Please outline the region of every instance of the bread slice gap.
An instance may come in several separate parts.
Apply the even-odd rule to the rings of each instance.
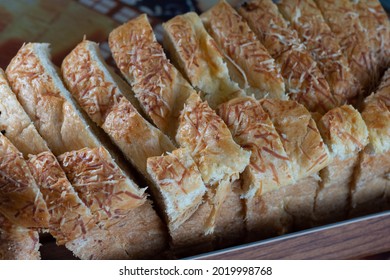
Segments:
[[[8,220],[0,212],[0,260],[38,260],[41,258],[39,250],[40,245],[39,240],[39,235],[37,230],[29,229],[24,227],[18,226],[12,223]]]
[[[281,187],[280,196],[284,204],[284,210],[293,217],[292,224],[286,224],[286,230],[296,230],[311,227],[313,223],[314,215],[314,204],[317,191],[319,187],[320,178],[317,173],[331,162],[329,151],[322,138],[315,122],[308,110],[302,105],[294,101],[289,101],[265,99],[261,101],[262,106],[269,116],[280,136],[286,153],[290,159],[292,167],[292,172],[295,183]]]
[[[387,70],[376,92],[367,97],[364,101],[363,108],[361,115],[366,124],[368,131],[369,143],[360,154],[359,164],[355,171],[350,216],[357,216],[380,211],[384,209],[389,209],[390,205],[389,195],[390,183],[390,93],[390,70]]]
[[[333,109],[326,113],[318,122],[318,127],[321,134],[330,151],[332,162],[320,171],[321,180],[319,189],[316,196],[315,207],[314,211],[315,221],[316,225],[322,225],[347,219],[350,205],[351,195],[351,184],[353,180],[353,174],[359,160],[359,152],[363,150],[368,143],[368,133],[367,128],[359,112],[350,105],[345,105],[338,108]]]
[[[79,242],[86,245],[79,250],[66,244],[78,257],[109,258],[117,253],[116,258],[143,257],[151,254],[150,248],[146,247],[140,254],[138,249],[139,241],[134,245],[126,238],[131,234],[140,238],[147,238],[147,234],[138,234],[152,229],[156,242],[152,253],[156,255],[166,249],[166,231],[161,221],[146,198],[144,193],[145,189],[139,188],[133,181],[129,172],[129,164],[120,161],[120,154],[113,153],[105,134],[96,134],[98,130],[92,121],[84,116],[63,84],[54,66],[50,60],[49,44],[30,43],[23,46],[7,68],[6,73],[11,86],[23,107],[36,126],[38,131],[46,141],[49,147],[57,157],[65,153],[75,156],[67,156],[75,160],[69,162],[79,165],[74,169],[93,167],[96,174],[89,173],[90,177],[83,180],[92,180],[104,190],[107,183],[109,190],[113,191],[114,185],[121,194],[112,201],[112,196],[105,196],[104,192],[99,193],[105,200],[101,206],[115,204],[129,211],[120,212],[113,218],[103,214],[110,209],[103,208],[94,216],[109,224],[120,224],[127,229],[125,238],[120,236],[125,232],[110,228],[98,233],[100,245],[97,246],[96,232],[99,228],[95,227],[96,231],[91,231],[84,236],[72,241],[72,244]],[[121,180],[121,185],[115,185],[115,181],[109,176],[104,179],[100,180],[98,172],[103,173],[107,170],[115,170]],[[71,178],[78,174],[73,174],[65,168],[64,164],[60,162],[68,178],[85,204],[90,207]],[[143,208],[151,224],[145,224],[141,219],[146,218],[139,215],[139,207]],[[118,248],[111,256],[110,250],[103,250],[99,251],[99,246]],[[100,166],[89,166],[94,159]],[[76,155],[85,155],[81,159]],[[134,227],[133,223],[140,226]],[[87,153],[82,149],[88,149]]]
[[[261,43],[246,22],[230,4],[223,0],[200,16],[207,31],[213,38],[226,59],[226,62],[229,69],[229,73],[233,80],[238,82],[245,91],[248,96],[254,95],[256,99],[267,98],[286,99],[284,80],[280,73],[280,69],[276,66],[275,62],[266,49]],[[172,37],[176,37],[181,38],[179,31],[184,34],[185,30],[177,29],[182,26],[173,24],[169,27],[173,30],[168,34]]]
[[[185,14],[176,16],[163,24],[164,32],[164,45],[170,54],[174,62],[185,75],[195,89],[201,91],[202,99],[207,101],[211,108],[215,109],[219,105],[233,98],[240,96],[244,96],[245,92],[241,89],[237,83],[230,78],[228,66],[225,62],[224,57],[213,38],[206,31],[199,16],[195,12],[190,12]]]
[[[324,18],[334,34],[338,39],[343,52],[347,59],[352,73],[360,83],[363,90],[360,95],[361,96],[367,91],[371,89],[377,79],[376,63],[376,57],[372,55],[372,52],[368,36],[365,31],[360,20],[359,15],[350,0],[340,0],[320,1],[314,0],[321,11]]]
[[[294,100],[302,104],[312,112],[318,112],[322,114],[337,106],[337,101],[331,92],[328,84],[324,76],[300,39],[296,31],[291,28],[279,12],[277,6],[270,0],[253,0],[242,5],[238,10],[241,16],[246,20],[253,31],[275,60],[277,65],[281,70],[281,75],[283,76],[286,88],[286,92],[290,99]]]
[[[114,29],[109,36],[109,44],[114,59],[119,69],[124,77],[131,86],[145,114],[149,116],[157,127],[174,141],[176,132],[178,125],[178,119],[185,101],[194,90],[168,60],[161,46],[157,41],[146,15],[143,14]]]
[[[296,0],[291,1],[284,0],[276,2],[281,13],[289,22],[291,27],[296,30],[302,42],[305,46],[307,50],[318,64],[317,65],[324,75],[330,87],[332,93],[336,100],[338,105],[342,105],[354,98],[359,94],[360,88],[359,83],[353,75],[348,65],[348,61],[343,54],[338,40],[324,19],[319,9],[313,0],[300,1]]]

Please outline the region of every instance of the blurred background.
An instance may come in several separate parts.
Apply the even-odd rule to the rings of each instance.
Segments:
[[[178,14],[182,14],[189,11],[195,11],[199,13],[206,10],[219,0],[179,0],[163,1],[141,0],[11,0],[0,0],[0,67],[4,69],[24,42],[47,42],[51,44],[53,59],[54,63],[59,65],[64,57],[82,40],[84,35],[90,40],[99,42],[104,56],[108,59],[110,56],[108,46],[106,42],[109,32],[117,26],[142,13],[147,13],[156,33],[157,38],[161,40],[161,23]],[[239,0],[229,0],[232,5],[238,5]]]

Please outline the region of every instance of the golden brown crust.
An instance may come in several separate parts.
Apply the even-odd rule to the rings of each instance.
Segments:
[[[211,9],[201,15],[201,19],[207,30],[224,53],[241,72],[242,79],[244,83],[243,87],[248,95],[255,94],[256,98],[267,97],[271,98],[286,99],[284,82],[280,73],[280,69],[276,67],[275,62],[266,49],[257,38],[246,22],[242,18],[226,1],[221,1]]]
[[[73,104],[65,98],[67,93],[55,71],[54,67],[49,60],[49,48],[47,44],[34,44],[30,43],[25,45],[20,49],[7,68],[6,73],[11,86],[21,104],[52,151],[56,155],[69,151],[80,149],[86,147],[93,147],[98,146],[98,141],[89,130],[88,125],[78,113]]]
[[[155,185],[151,188],[156,188],[155,192],[158,193],[160,208],[163,209],[167,216],[169,231],[174,231],[192,215],[203,201],[203,196],[206,192],[206,188],[203,183],[200,173],[195,163],[186,149],[178,149],[166,155],[148,158],[147,162],[148,172]]]
[[[115,29],[109,34],[109,42],[112,53],[118,67],[126,79],[131,85],[134,92],[141,105],[146,113],[161,130],[173,138],[178,125],[177,121],[180,111],[183,107],[184,101],[193,90],[175,68],[169,62],[161,46],[157,41],[154,35],[145,13]]]
[[[307,177],[317,172],[329,164],[330,158],[328,149],[324,143],[315,123],[310,114],[305,107],[294,101],[273,100],[265,99],[261,103],[264,109],[268,114],[280,136],[286,152],[292,162],[293,174],[296,180]]]
[[[161,131],[150,124],[139,114],[134,106],[126,98],[110,73],[100,59],[100,54],[96,43],[84,40],[66,57],[62,64],[62,71],[64,80],[73,96],[94,122],[103,129],[120,148],[130,162],[145,176],[147,176],[146,167],[146,161],[148,157],[158,156],[167,151],[173,150],[174,146],[169,139]]]
[[[50,215],[39,189],[29,169],[27,164],[22,155],[11,143],[6,137],[1,134],[0,137],[0,212],[8,219],[17,225],[25,227],[30,227],[47,228],[49,224]]]
[[[69,152],[59,156],[58,159],[69,180],[83,201],[90,209],[97,221],[106,219],[113,220],[112,217],[124,215],[130,209],[136,208],[145,203],[146,199],[144,193],[145,189],[140,189],[131,181],[130,181],[116,165],[107,152],[103,147],[90,149],[86,148],[77,151]]]
[[[376,69],[380,71],[388,68],[390,60],[389,58],[390,54],[390,25],[387,13],[386,13],[381,4],[378,0],[359,0],[355,1],[351,1],[353,4],[353,6],[359,14],[359,18],[365,31],[369,38],[370,47],[376,57],[376,61],[378,69]]]
[[[287,93],[291,99],[295,100],[307,107],[310,111],[324,113],[332,108],[336,107],[337,103],[330,91],[329,85],[315,62],[299,39],[297,32],[291,29],[278,11],[277,6],[270,0],[255,0],[243,5],[239,10],[240,14],[247,20],[249,25],[275,60],[277,64],[281,69],[281,73],[284,79]]]
[[[33,176],[40,187],[43,197],[47,205],[50,216],[50,223],[49,228],[50,232],[56,239],[58,245],[63,245],[67,242],[84,235],[87,231],[91,229],[94,224],[93,218],[90,211],[80,199],[68,180],[64,172],[61,168],[54,155],[49,152],[43,152],[37,155],[30,156],[28,164]]]
[[[242,172],[249,163],[250,153],[245,151],[234,142],[231,134],[228,128],[221,118],[208,106],[207,102],[202,102],[197,94],[193,94],[187,101],[180,117],[180,124],[176,138],[178,143],[183,147],[188,148],[191,152],[191,154],[198,166],[205,184],[212,185],[235,174]],[[234,161],[228,160],[232,158],[236,159]]]
[[[201,91],[211,108],[215,108],[220,104],[229,100],[235,97],[244,95],[244,93],[237,84],[230,79],[228,68],[224,61],[223,56],[214,40],[206,31],[199,16],[194,11],[186,14],[177,16],[162,25],[165,31],[164,36],[164,42],[166,47],[172,55],[172,57],[186,75],[193,86]]]
[[[39,242],[39,236],[37,231],[17,226],[8,221],[1,213],[0,215],[0,260],[40,260],[40,255],[39,248],[41,244]]]
[[[361,84],[363,88],[370,87],[373,80],[373,75],[376,75],[375,67],[376,61],[371,52],[367,35],[364,30],[359,19],[359,15],[354,8],[350,0],[314,0],[321,11],[327,23],[330,27],[332,31],[338,39],[341,47],[349,63],[349,66],[353,74]]]
[[[244,196],[248,198],[256,194],[260,195],[293,182],[291,165],[290,160],[285,151],[281,140],[267,113],[264,112],[259,101],[249,97],[235,99],[221,105],[218,109],[218,113],[224,121],[230,130],[235,141],[242,147],[251,152],[250,163],[243,173],[242,177],[244,181],[243,188],[247,192]]]
[[[359,112],[350,105],[345,105],[340,107],[333,109],[325,114],[318,123],[318,127],[326,144],[327,144],[331,153],[332,157],[337,157],[341,159],[345,159],[356,154],[363,149],[368,143],[368,133],[367,128]]]
[[[29,154],[35,154],[49,150],[46,143],[38,133],[30,119],[23,109],[9,86],[4,73],[0,68],[0,130],[2,130],[7,137],[25,157]]]
[[[356,96],[359,90],[359,83],[352,74],[347,61],[342,52],[338,41],[326,22],[322,16],[321,12],[316,5],[313,0],[304,0],[306,1],[294,0],[292,1],[284,0],[277,3],[280,11],[286,19],[290,22],[292,27],[298,32],[300,38],[317,63],[324,75],[331,89],[334,96],[337,100],[337,104],[341,105],[346,103],[350,99]]]

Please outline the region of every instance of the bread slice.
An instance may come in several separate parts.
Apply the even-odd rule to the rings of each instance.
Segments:
[[[48,228],[50,217],[46,204],[38,187],[30,171],[27,163],[20,152],[16,148],[3,134],[0,134],[0,213],[4,215],[10,222],[22,227],[37,228]]]
[[[218,48],[216,43],[212,37],[206,31],[199,16],[194,11],[183,15],[179,15],[163,24],[164,30],[164,46],[169,52],[174,62],[189,80],[193,87],[202,92],[202,98],[207,101],[211,108],[215,109],[220,104],[239,96],[245,95],[236,82],[232,81],[229,75],[229,71],[224,59],[223,55]]]
[[[322,1],[314,0],[321,11],[325,20],[337,38],[344,53],[348,60],[349,66],[353,74],[360,83],[363,89],[367,89],[371,87],[373,81],[375,81],[377,75],[375,70],[376,58],[372,55],[372,51],[369,42],[368,36],[362,26],[359,16],[350,0],[336,0]]]
[[[235,141],[243,148],[251,152],[250,163],[242,174],[244,198],[252,198],[258,195],[262,195],[279,187],[293,182],[292,171],[292,167],[279,136],[267,113],[262,108],[260,102],[251,97],[243,97],[234,99],[219,106],[217,113],[224,121],[230,130]]]
[[[197,251],[211,241],[211,235],[207,235],[206,218],[210,215],[211,209],[206,202],[202,201],[207,190],[204,184],[200,173],[188,150],[182,148],[161,156],[148,158],[147,165],[149,174],[154,183],[151,187],[160,209],[165,213],[165,219],[170,232],[172,249],[181,256],[187,247]],[[187,229],[185,232],[183,228]]]
[[[388,197],[390,185],[389,179],[390,169],[390,71],[387,70],[376,92],[365,99],[363,109],[361,115],[367,126],[369,138],[369,143],[360,155],[360,162],[355,173],[352,195],[351,215],[355,216],[382,210],[383,208],[388,209],[390,206],[390,201]]]
[[[0,260],[39,260],[40,256],[39,247],[40,247],[38,231],[34,230],[15,225],[9,221],[0,213]]]
[[[90,41],[84,40],[65,58],[62,64],[62,71],[64,82],[82,109],[88,114],[90,118],[108,134],[113,141],[122,151],[126,157],[138,170],[143,176],[148,176],[146,169],[146,162],[147,158],[161,155],[165,152],[169,152],[173,150],[174,146],[167,136],[164,135],[160,130],[153,126],[140,115],[137,110],[125,96],[129,96],[130,89],[128,85],[122,85],[115,82],[120,78],[114,73],[110,72],[101,55],[97,44]]]
[[[277,6],[270,0],[254,0],[244,4],[239,8],[239,12],[246,20],[261,42],[267,49],[276,62],[277,66],[281,69],[281,73],[284,79],[287,93],[290,99],[294,100],[306,106],[309,111],[323,113],[337,106],[337,102],[331,92],[328,84],[324,76],[313,59],[300,40],[296,31],[290,28],[287,22],[278,11]]]
[[[273,124],[281,137],[284,148],[292,164],[292,174],[296,182],[290,185],[284,186],[280,193],[284,203],[284,210],[293,217],[293,228],[298,229],[309,227],[312,223],[315,197],[317,192],[319,180],[318,172],[330,163],[331,160],[328,149],[324,142],[310,113],[301,105],[294,101],[272,100],[266,99],[261,102],[263,109],[267,112]]]
[[[71,250],[79,257],[85,259],[101,259],[146,258],[160,253],[165,247],[166,238],[159,218],[151,207],[150,202],[146,200],[142,190],[138,189],[138,187],[126,177],[122,170],[118,167],[105,149],[101,148],[85,148],[77,151],[67,152],[57,158],[81,198],[90,209],[95,218],[99,222],[98,226],[91,230],[83,237],[66,244],[67,248]]]
[[[0,125],[11,142],[21,151],[38,186],[48,207],[50,215],[49,230],[52,235],[56,238],[57,244],[61,245],[75,238],[84,234],[93,225],[91,212],[80,199],[66,177],[55,157],[50,151],[46,143],[39,134],[28,116],[25,112],[7,83],[4,72],[0,69],[0,111],[2,112],[0,116]]]
[[[359,94],[359,83],[353,75],[343,54],[341,48],[337,39],[324,19],[320,11],[313,0],[307,0],[303,1],[295,0],[291,1],[283,0],[277,3],[279,10],[289,22],[291,27],[295,29],[306,48],[318,64],[319,69],[321,70],[329,85],[333,95],[337,101],[337,105],[342,105]]]
[[[210,232],[213,229],[216,216],[222,203],[227,195],[231,190],[231,185],[249,163],[250,152],[244,150],[235,143],[229,130],[221,118],[208,106],[207,102],[202,102],[200,98],[197,94],[193,94],[187,100],[180,118],[180,123],[177,134],[176,139],[181,146],[189,149],[202,175],[202,178],[207,187],[209,187],[214,194],[209,193],[209,199],[212,199],[213,211],[209,224]],[[228,160],[232,158],[236,159],[234,161]]]
[[[248,96],[254,95],[258,99],[265,97],[270,98],[287,99],[283,78],[280,73],[280,69],[276,66],[274,60],[259,40],[243,18],[226,2],[223,0],[209,10],[201,15],[202,21],[206,29],[215,41],[225,57],[232,79],[238,82],[245,91]],[[178,36],[176,32],[172,32],[171,36]],[[180,30],[184,34],[184,30]]]
[[[376,66],[379,73],[387,69],[390,65],[390,25],[387,14],[381,4],[378,0],[360,0],[356,1],[351,1],[355,10],[356,10],[359,15],[360,22],[365,30],[365,32],[368,36],[371,51],[373,51],[376,58]]]
[[[66,169],[64,163],[60,163],[71,183],[78,193],[80,197],[98,220],[108,219],[108,225],[119,224],[124,228],[120,231],[114,228],[104,231],[105,235],[100,235],[100,247],[120,247],[122,251],[121,257],[129,258],[138,252],[138,240],[134,247],[128,239],[129,235],[137,235],[153,227],[156,243],[152,253],[157,254],[166,247],[166,233],[161,221],[146,200],[144,194],[144,189],[140,189],[131,179],[128,168],[121,164],[119,155],[107,151],[108,147],[103,135],[95,133],[96,128],[93,122],[84,117],[65,88],[50,59],[48,44],[29,43],[21,48],[8,67],[6,73],[12,87],[20,102],[55,155],[59,156],[62,151],[68,152],[68,165]],[[110,209],[103,208],[96,212],[91,206],[101,205],[100,200],[91,205],[91,201],[86,199],[77,187],[78,182],[73,180],[74,177],[84,180],[93,182],[93,188],[98,191],[97,199],[114,199],[113,203],[117,203],[119,208],[123,206],[126,211],[118,211],[114,217],[110,217]],[[77,249],[67,244],[68,248],[73,249],[75,254],[82,258],[89,256],[91,251],[98,248],[96,236],[92,231],[76,240],[86,245]],[[140,206],[144,209],[147,220],[152,224],[146,224],[139,220],[146,217],[139,216]],[[96,257],[110,257],[109,251],[103,250]],[[114,194],[117,189],[120,195],[118,201],[107,194]],[[144,246],[144,255],[150,254],[149,247]],[[76,173],[82,170],[87,171],[86,177],[78,177],[85,173]],[[120,184],[115,184],[114,178],[115,173],[120,181]],[[116,171],[113,176],[106,172]],[[143,235],[139,238],[146,238],[149,236]],[[89,166],[95,161],[97,165]],[[113,240],[118,243],[113,245]],[[103,173],[107,177],[101,177]],[[138,224],[137,228],[132,224]],[[93,170],[97,174],[92,174]],[[127,235],[122,237],[122,233]],[[87,246],[97,246],[92,248]]]
[[[109,43],[112,54],[115,61],[122,74],[132,87],[136,97],[139,101],[141,106],[145,112],[162,132],[174,139],[178,124],[178,118],[182,109],[186,98],[194,91],[187,82],[169,61],[166,57],[161,45],[157,42],[152,29],[145,14],[144,14],[118,27],[111,32],[109,36]]]
[[[319,189],[316,198],[314,213],[317,224],[324,224],[344,220],[347,218],[350,204],[350,186],[353,179],[353,173],[359,159],[359,153],[368,143],[368,133],[367,128],[359,112],[349,105],[345,105],[338,108],[333,109],[324,115],[318,123],[318,127],[325,142],[329,148],[332,159],[330,164],[320,171],[321,181]]]

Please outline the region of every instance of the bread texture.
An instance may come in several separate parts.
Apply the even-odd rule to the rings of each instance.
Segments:
[[[86,147],[95,147],[99,146],[99,141],[90,130],[89,125],[76,108],[71,98],[69,93],[65,88],[53,65],[50,60],[49,45],[42,43],[30,43],[23,46],[9,64],[6,70],[6,74],[10,84],[19,101],[54,154],[58,155],[68,151],[80,149]]]
[[[0,260],[40,260],[40,255],[39,248],[41,244],[39,242],[39,236],[36,230],[29,229],[19,226],[17,226],[8,220],[0,213]]]
[[[281,140],[267,113],[263,110],[260,102],[251,97],[243,97],[234,99],[219,106],[217,113],[224,121],[231,132],[234,139],[241,147],[251,152],[250,164],[246,168],[241,177],[243,181],[243,198],[251,198],[257,195],[263,195],[268,192],[293,182],[292,171],[290,160],[285,151]]]
[[[38,132],[28,116],[25,112],[7,83],[4,73],[0,69],[0,104],[2,113],[0,117],[0,125],[9,139],[23,155],[47,205],[50,216],[49,227],[50,233],[56,238],[57,244],[61,245],[85,233],[94,224],[90,211],[80,199],[69,182],[65,174],[62,170],[57,160],[48,148],[46,143]]]
[[[202,21],[206,29],[215,41],[226,59],[230,75],[233,80],[237,81],[244,90],[248,96],[254,95],[258,99],[265,97],[270,98],[287,99],[283,78],[280,73],[280,69],[276,66],[275,62],[266,49],[257,38],[244,19],[225,1],[221,1],[201,16]],[[173,31],[171,36],[178,36]]]
[[[216,215],[219,211],[220,206],[231,189],[231,184],[238,178],[239,174],[244,171],[245,167],[249,164],[250,152],[244,150],[235,143],[229,130],[221,118],[208,106],[207,102],[202,102],[200,98],[197,94],[193,94],[187,100],[184,108],[180,117],[180,123],[176,138],[177,142],[184,148],[188,148],[201,173],[203,181],[210,190],[208,194],[208,198],[213,206],[213,211],[209,221],[210,232],[213,229]],[[228,160],[234,157],[234,161]]]
[[[65,83],[80,106],[96,124],[104,130],[121,150],[129,161],[135,166],[140,173],[147,177],[146,164],[147,157],[159,156],[165,152],[174,150],[174,146],[167,136],[143,118],[132,104],[125,96],[129,95],[130,89],[128,85],[119,86],[116,82],[117,78],[114,73],[110,73],[108,67],[101,56],[97,44],[90,41],[84,40],[65,58],[62,64],[62,72]],[[122,92],[128,92],[124,95]]]
[[[154,182],[160,199],[161,208],[165,210],[170,230],[174,231],[195,212],[203,201],[203,197],[206,192],[206,188],[203,182],[199,171],[188,150],[184,149],[178,149],[166,155],[148,158],[148,171]]]
[[[204,27],[200,18],[196,13],[191,12],[186,14],[177,16],[163,24],[164,30],[164,45],[171,55],[173,60],[178,66],[180,70],[184,73],[194,88],[201,91],[202,98],[207,101],[211,108],[215,108],[220,104],[238,96],[245,95],[236,82],[232,81],[229,75],[229,71],[227,65],[224,60],[224,57],[213,38],[209,35]]]
[[[297,0],[289,1],[287,0],[277,1],[278,9],[289,22],[291,27],[296,30],[302,42],[315,60],[327,81],[330,87],[332,93],[336,100],[338,105],[342,105],[359,94],[359,83],[353,75],[348,65],[348,61],[343,54],[338,40],[324,19],[320,11],[313,0],[309,0],[301,1]]]
[[[337,102],[331,92],[328,84],[324,76],[313,59],[300,40],[296,31],[290,28],[287,22],[278,11],[277,6],[270,0],[254,0],[244,4],[239,8],[239,12],[247,21],[249,25],[262,43],[267,49],[276,62],[284,79],[287,93],[290,99],[297,101],[307,107],[310,111],[323,113],[337,106]]]
[[[355,175],[352,193],[351,215],[356,216],[382,210],[384,208],[389,209],[390,202],[387,196],[389,192],[390,185],[389,181],[390,165],[390,71],[387,70],[376,92],[365,99],[361,115],[367,126],[369,138],[369,143],[360,155],[360,163],[356,170]]]
[[[389,58],[390,54],[390,25],[387,14],[378,0],[358,0],[356,1],[351,1],[359,16],[360,21],[368,37],[370,49],[375,57],[376,66],[376,70],[380,73],[388,68],[390,62]]]
[[[29,154],[36,154],[49,150],[45,141],[40,136],[36,130],[34,125],[28,116],[25,112],[12,91],[6,79],[4,71],[0,69],[0,128],[15,146],[25,157]]]
[[[350,197],[351,191],[350,186],[353,179],[353,174],[356,166],[359,160],[359,152],[363,150],[368,143],[368,130],[359,112],[350,105],[345,105],[332,110],[325,114],[318,123],[318,127],[326,144],[329,148],[332,159],[330,164],[320,171],[321,180],[320,187],[316,197],[315,210],[315,218],[318,224],[323,224],[343,220],[347,218],[350,205]]]
[[[371,87],[373,81],[375,81],[377,73],[375,68],[376,62],[376,58],[372,54],[370,47],[368,36],[363,28],[358,14],[350,0],[336,0],[322,1],[314,0],[321,11],[327,23],[339,41],[341,47],[348,61],[352,73],[360,83],[363,89],[367,89]]]
[[[59,156],[58,159],[69,179],[83,201],[90,209],[95,218],[99,222],[97,227],[89,231],[86,235],[66,244],[67,248],[72,250],[77,256],[83,259],[111,259],[141,258],[160,253],[166,247],[166,234],[161,221],[152,208],[144,193],[144,189],[139,189],[116,165],[105,149],[101,148],[86,148],[76,151],[69,152]],[[153,241],[147,241],[148,245],[144,245],[145,241],[139,241],[153,236]],[[153,244],[154,247],[149,246],[149,242]],[[147,232],[148,236],[141,234]],[[132,239],[135,235],[137,238]]]
[[[154,35],[153,31],[145,14],[144,14],[118,27],[111,32],[109,36],[109,44],[114,59],[118,67],[125,78],[131,86],[141,106],[145,112],[159,129],[173,139],[175,138],[175,134],[178,126],[178,118],[182,109],[186,98],[194,91],[187,82],[169,61],[166,56],[161,46],[157,41]]]
[[[39,228],[48,228],[50,216],[45,202],[39,189],[31,173],[27,164],[22,155],[10,141],[6,137],[1,134],[0,139],[0,212],[11,222],[22,227]]]
[[[329,164],[331,159],[329,151],[322,138],[315,122],[308,110],[303,106],[294,101],[272,100],[266,99],[261,102],[264,109],[268,114],[280,136],[286,153],[290,159],[292,166],[292,172],[295,183],[283,187],[283,192],[282,196],[284,203],[283,208],[293,217],[293,225],[290,227],[299,228],[305,228],[310,226],[314,216],[314,204],[316,193],[319,187],[318,183],[320,179],[317,173],[322,169]]]

